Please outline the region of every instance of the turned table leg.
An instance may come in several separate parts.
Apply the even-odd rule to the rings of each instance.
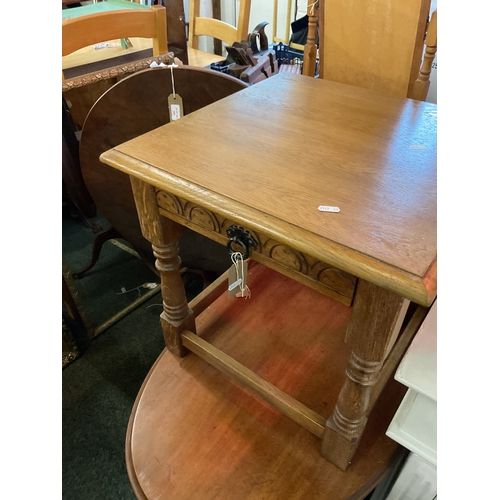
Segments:
[[[327,420],[321,448],[322,455],[343,470],[347,468],[356,450],[366,425],[370,403],[370,393],[373,385],[377,382],[384,360],[394,344],[400,329],[409,304],[408,300],[364,280],[359,280],[347,333],[347,340],[351,350],[345,373],[346,377],[342,387],[333,413]]]
[[[160,273],[163,304],[163,311],[160,316],[163,334],[167,348],[176,355],[181,357],[186,355],[189,351],[182,343],[181,334],[186,330],[196,333],[194,313],[189,309],[183,282],[180,272],[181,262],[178,252],[178,240],[184,228],[175,222],[160,215],[157,207],[155,188],[131,176],[131,183],[143,235],[152,245],[153,253],[156,258],[156,267]]]

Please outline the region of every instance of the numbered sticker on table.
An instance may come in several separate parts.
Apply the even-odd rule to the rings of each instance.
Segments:
[[[322,205],[318,207],[318,210],[324,212],[340,212],[340,208],[335,206],[324,206]]]

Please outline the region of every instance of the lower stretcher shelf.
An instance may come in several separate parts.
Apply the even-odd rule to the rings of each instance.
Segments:
[[[345,499],[364,498],[388,470],[402,449],[384,434],[404,393],[404,387],[392,381],[374,408],[362,441],[350,467],[343,472],[320,455],[320,439],[193,353],[180,360],[165,349],[151,370],[138,396],[131,416],[127,438],[127,469],[137,498],[207,500],[212,499]],[[264,266],[251,263],[248,276],[251,298],[228,298],[225,293],[196,317],[197,335],[324,418],[332,413],[343,380],[348,351],[344,339],[350,312],[349,308]]]

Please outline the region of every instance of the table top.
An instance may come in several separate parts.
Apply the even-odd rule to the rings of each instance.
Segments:
[[[436,295],[437,243],[436,176],[436,137],[437,107],[433,104],[389,96],[376,92],[295,74],[281,73],[260,83],[125,143],[101,155],[101,161],[178,196],[204,207],[322,261],[393,291],[421,305],[429,306]],[[318,206],[339,206],[340,212],[321,212]],[[177,89],[182,98],[182,88]]]
[[[62,9],[62,21],[64,21],[86,15],[107,12],[114,10],[135,9],[146,9],[150,8],[149,6],[135,3],[125,0],[107,0],[95,3],[78,7]]]
[[[120,39],[108,40],[109,45],[99,49],[94,49],[93,46],[84,47],[72,53],[62,57],[62,67],[63,71],[72,68],[76,68],[84,65],[126,56],[132,54],[139,53],[143,57],[152,57],[152,40],[144,38],[129,38],[132,46],[126,49],[122,47]],[[150,51],[145,55],[141,54],[145,51]],[[119,65],[119,62],[114,63]]]

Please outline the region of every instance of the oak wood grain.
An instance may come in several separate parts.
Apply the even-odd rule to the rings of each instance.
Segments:
[[[284,73],[242,91],[200,111],[105,152],[100,159],[105,163],[223,216],[335,267],[388,289],[424,306],[429,306],[436,294],[436,117],[436,105],[394,97],[363,89],[303,76]],[[340,207],[340,213],[318,212],[318,205],[334,205]],[[310,130],[306,149],[296,132],[301,130]]]
[[[322,437],[325,427],[326,419],[299,402],[260,377],[240,363],[189,331],[184,331],[181,336],[183,345],[226,375],[230,376],[266,401],[274,406],[284,414],[318,437]]]
[[[354,295],[357,280],[354,276],[327,265],[280,243],[255,232],[250,232],[257,245],[252,248],[252,259],[274,269],[343,303],[350,306]],[[209,211],[205,208],[186,201],[160,190],[157,194],[159,213],[197,232],[226,246],[228,239],[227,230],[235,222],[219,216]]]
[[[430,0],[362,0],[355,2],[346,2],[342,0],[331,0],[320,3],[321,28],[320,33],[320,78],[374,90],[401,97],[406,97],[410,87],[417,77],[422,54],[426,23],[430,8]]]
[[[419,305],[410,316],[408,323],[403,330],[397,339],[395,344],[384,362],[377,381],[372,388],[370,392],[370,401],[367,412],[369,414],[385,385],[389,379],[394,373],[397,367],[401,361],[406,351],[423,322],[429,310]]]
[[[182,344],[181,333],[187,329],[196,331],[194,313],[189,309],[184,286],[180,273],[181,261],[178,251],[178,240],[183,231],[183,227],[171,220],[160,216],[157,205],[154,187],[135,178],[131,178],[130,180],[144,237],[151,242],[153,253],[156,259],[155,266],[160,273],[163,311],[160,316],[164,339],[168,349],[179,357],[187,354],[187,350]]]
[[[334,410],[328,419],[322,442],[322,454],[342,469],[346,469],[349,465],[366,427],[370,405],[372,387],[377,384],[384,361],[398,336],[409,305],[408,300],[361,279],[358,285],[352,313],[347,332],[346,339],[351,349],[346,369],[346,376]]]

